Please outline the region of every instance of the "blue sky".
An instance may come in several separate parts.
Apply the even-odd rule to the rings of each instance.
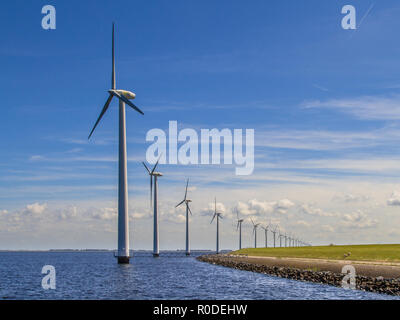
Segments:
[[[1,116],[0,198],[1,248],[94,247],[113,247],[115,243],[115,219],[117,171],[117,104],[115,100],[89,143],[87,137],[107,97],[111,75],[111,22],[116,21],[117,87],[135,92],[137,96],[135,103],[146,113],[143,117],[131,110],[127,112],[130,201],[136,247],[149,248],[151,219],[148,213],[148,178],[140,163],[149,144],[145,142],[146,132],[153,128],[167,129],[169,120],[177,120],[180,128],[256,129],[255,173],[249,177],[237,177],[230,166],[180,166],[164,165],[160,189],[161,210],[165,215],[163,248],[184,246],[180,236],[171,235],[184,230],[180,213],[172,209],[183,191],[185,177],[191,177],[199,230],[193,237],[197,247],[213,247],[212,232],[207,221],[208,207],[216,194],[228,217],[224,247],[231,248],[237,243],[231,208],[240,207],[242,214],[266,222],[270,219],[285,229],[316,243],[399,242],[400,235],[393,227],[400,202],[398,179],[400,175],[398,140],[400,136],[400,47],[397,42],[400,8],[398,1],[250,1],[121,1],[16,1],[4,3],[0,15],[2,76],[0,80]],[[47,4],[53,4],[57,11],[57,30],[46,31],[41,28],[41,7]],[[346,3],[356,6],[358,30],[343,30],[341,9]],[[91,226],[87,235],[82,224]],[[71,228],[77,229],[73,237],[68,233]],[[99,239],[98,233],[103,231],[108,234]]]

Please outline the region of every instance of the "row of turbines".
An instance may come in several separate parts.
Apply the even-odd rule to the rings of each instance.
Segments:
[[[131,100],[136,99],[136,94],[128,90],[117,89],[116,82],[115,59],[115,26],[113,22],[112,29],[112,64],[111,87],[108,91],[108,98],[89,135],[88,139],[90,139],[101,120],[109,108],[113,98],[117,98],[119,102],[119,148],[118,173],[119,177],[118,182],[118,250],[116,256],[119,264],[128,264],[130,259],[129,240],[128,190],[127,167],[126,123],[125,105],[127,105],[140,114],[145,115]],[[145,163],[143,163],[150,177],[150,203],[153,209],[154,221],[153,256],[159,256],[158,217],[158,201],[157,196],[158,190],[158,178],[162,176],[162,173],[156,171],[159,160],[151,170]],[[192,215],[190,207],[191,200],[187,198],[189,179],[186,184],[185,197],[176,207],[178,207],[184,204],[186,207],[186,254],[190,256],[189,221],[189,214]],[[217,254],[219,252],[219,229],[220,219],[223,218],[221,213],[217,212],[216,199],[215,200],[215,208],[211,223],[216,219],[217,226],[216,247]],[[298,239],[285,235],[285,244],[288,239],[291,246],[306,245]],[[268,227],[274,236],[274,247],[276,233],[278,232],[281,245],[282,247],[282,236],[277,229],[268,225],[265,229],[267,238]],[[241,227],[244,220],[238,218],[238,228],[240,225],[239,240],[239,246],[241,249],[241,239],[242,231]],[[257,228],[260,224],[254,224],[255,247],[257,243]]]
[[[256,223],[250,218],[253,226],[254,244],[254,248],[257,248],[257,230],[259,226],[265,231],[265,247],[268,248],[268,230],[273,236],[273,248],[277,247],[277,239],[279,239],[279,247],[292,247],[311,246],[309,244],[292,235],[286,233],[282,233],[278,225],[273,225],[270,223],[264,226],[260,223]],[[160,172],[155,171],[160,161],[158,160],[151,171],[143,161],[143,164],[150,177],[150,205],[153,209],[153,257],[159,257],[159,236],[158,213],[158,178],[164,175]],[[187,198],[188,194],[189,179],[187,179],[184,197],[182,201],[175,206],[177,208],[184,204],[186,208],[186,226],[185,249],[186,255],[190,256],[190,240],[189,215],[193,215],[189,204],[193,201]],[[217,201],[215,197],[214,202],[214,212],[210,224],[216,221],[216,253],[220,253],[220,219],[224,219],[222,213],[217,210]],[[235,209],[237,220],[237,225],[236,229],[239,233],[239,249],[242,249],[242,225],[245,220],[240,218],[238,210]]]
[[[277,246],[277,239],[279,239],[279,247],[297,247],[310,246],[312,245],[301,240],[295,236],[291,234],[281,232],[279,225],[274,225],[270,223],[266,225],[262,225],[261,223],[256,223],[250,218],[253,228],[252,227],[254,238],[254,248],[257,248],[257,230],[260,226],[264,231],[265,239],[265,243],[264,247],[268,249],[268,230],[272,234],[273,238],[273,247],[276,248]],[[245,219],[240,219],[238,212],[236,209],[237,219],[237,226],[236,228],[239,233],[239,249],[242,249],[242,225]]]

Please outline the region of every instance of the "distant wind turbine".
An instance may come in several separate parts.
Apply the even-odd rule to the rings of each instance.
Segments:
[[[271,231],[273,234],[273,239],[274,249],[276,246],[276,235],[278,226],[276,226],[272,229],[271,227]]]
[[[214,221],[215,217],[218,219],[216,219],[217,223],[217,227],[216,242],[216,252],[218,255],[219,251],[219,221],[220,217],[221,219],[223,218],[221,213],[217,212],[216,201],[216,197],[215,199],[215,208],[213,217],[210,224]]]
[[[192,214],[192,212],[189,206],[189,203],[192,202],[191,200],[187,199],[187,193],[188,189],[189,179],[187,179],[186,189],[185,192],[184,198],[177,206],[176,204],[176,208],[185,203],[186,207],[186,255],[189,256],[190,254],[190,248],[189,229],[189,212],[191,216]]]
[[[282,234],[280,229],[278,228],[279,237],[278,235],[279,239],[280,247],[282,247],[282,240],[283,234]]]
[[[261,224],[259,223],[254,223],[254,222],[251,218],[251,221],[253,225],[254,242],[254,248],[257,248],[257,227]]]
[[[236,213],[237,217],[237,230],[236,228],[237,232],[239,229],[239,250],[242,249],[242,224],[244,220],[239,218],[239,214],[237,208],[235,208]]]
[[[155,171],[161,157],[161,154],[160,157],[156,163],[151,171],[143,161],[143,164],[148,173],[150,177],[150,206],[152,206],[152,197],[154,198],[153,207],[153,256],[158,258],[159,254],[159,237],[158,214],[158,177],[164,176],[160,173]],[[154,195],[153,192],[153,179],[154,181]]]
[[[115,64],[114,26],[113,23],[112,34],[112,70],[111,89],[108,90],[109,96],[92,130],[89,135],[88,139],[90,139],[94,131],[105,113],[108,109],[113,97],[118,98],[119,102],[119,176],[118,199],[118,254],[117,252],[118,263],[123,264],[129,263],[130,256],[129,251],[129,228],[128,205],[127,159],[126,136],[125,103],[142,115],[144,113],[129,100],[135,99],[136,95],[129,91],[116,89]]]
[[[265,248],[268,248],[268,230],[270,226],[271,225],[267,225],[264,227],[262,226],[263,231],[264,229],[265,235]]]

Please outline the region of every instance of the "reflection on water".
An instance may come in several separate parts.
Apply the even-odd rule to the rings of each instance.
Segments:
[[[396,297],[343,289],[334,287],[279,278],[266,275],[226,268],[212,265],[195,260],[196,251],[191,257],[186,257],[183,252],[166,253],[155,259],[150,253],[137,253],[130,265],[118,265],[111,252],[0,252],[0,299],[240,299],[376,299],[395,299]],[[42,277],[41,270],[44,265],[53,265],[56,269],[56,290],[43,290],[41,286]]]

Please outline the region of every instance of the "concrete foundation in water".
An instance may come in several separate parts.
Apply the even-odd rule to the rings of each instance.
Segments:
[[[118,264],[129,264],[130,260],[130,258],[128,257],[117,257],[118,261]]]

